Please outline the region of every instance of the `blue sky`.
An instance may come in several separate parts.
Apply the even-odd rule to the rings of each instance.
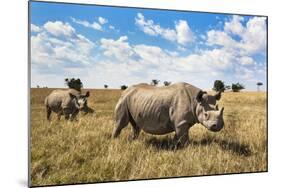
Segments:
[[[266,37],[266,17],[245,16],[191,12],[112,7],[53,3],[31,2],[30,6],[31,16],[30,24],[31,36],[31,86],[65,87],[63,78],[81,78],[85,88],[103,88],[105,83],[111,88],[119,88],[123,84],[130,85],[142,82],[149,82],[153,79],[161,80],[161,86],[164,81],[177,82],[181,81],[190,83],[203,89],[211,90],[214,80],[222,80],[228,85],[239,82],[245,85],[247,90],[256,90],[256,82],[263,82],[262,90],[266,89],[266,48],[267,44]]]

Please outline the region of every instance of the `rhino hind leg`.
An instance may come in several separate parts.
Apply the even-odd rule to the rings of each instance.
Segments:
[[[130,113],[129,114],[129,121],[132,126],[133,133],[132,138],[133,140],[138,138],[139,134],[140,134],[140,130],[141,130],[137,125],[133,118],[132,117]]]
[[[48,106],[46,106],[47,118],[48,121],[50,121],[50,117],[51,113],[52,112],[50,107]]]
[[[122,112],[124,113],[118,113],[117,117],[116,118],[116,123],[115,127],[113,131],[112,137],[115,138],[119,136],[121,132],[122,129],[128,125],[129,121],[128,113],[126,112]]]
[[[57,120],[59,121],[61,119],[61,115],[64,113],[61,111],[60,110],[57,114]]]

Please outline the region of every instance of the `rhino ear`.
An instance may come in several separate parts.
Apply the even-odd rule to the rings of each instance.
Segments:
[[[201,90],[198,92],[198,93],[196,98],[197,102],[201,103],[204,99],[203,95],[207,93]]]
[[[216,96],[214,96],[216,100],[220,100],[221,96],[221,91],[219,91],[214,95]]]
[[[87,90],[85,97],[89,97],[90,96],[90,92],[88,91]]]

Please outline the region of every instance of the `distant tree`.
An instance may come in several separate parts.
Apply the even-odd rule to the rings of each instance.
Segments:
[[[108,87],[107,83],[106,85],[105,83],[104,88],[107,89]]]
[[[262,82],[257,82],[257,91],[260,91],[260,86],[264,85],[263,84]]]
[[[70,78],[65,78],[65,84],[70,88],[74,89],[78,91],[81,91],[81,89],[83,86],[83,84],[79,78],[77,79],[73,78],[69,79]]]
[[[168,86],[172,83],[168,81],[164,81],[163,84],[166,86]]]
[[[37,84],[37,88],[40,88],[39,84],[38,86]]]
[[[238,92],[243,89],[245,89],[245,87],[241,84],[239,82],[235,84],[234,85],[233,83],[231,88],[233,92]]]
[[[215,91],[219,91],[224,92],[226,89],[227,88],[225,87],[230,88],[230,86],[226,86],[225,85],[223,81],[219,80],[215,80],[214,83],[213,90]]]
[[[121,90],[124,90],[128,88],[128,86],[124,85],[122,85],[120,86]]]
[[[151,85],[156,86],[159,84],[160,80],[153,79],[151,82]]]

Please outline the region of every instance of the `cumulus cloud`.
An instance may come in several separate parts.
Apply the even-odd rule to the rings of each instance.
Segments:
[[[137,80],[138,75],[141,75],[140,81],[145,78],[149,81],[150,79],[157,78],[161,80],[184,81],[201,84],[199,82],[206,84],[212,85],[211,80],[227,77],[230,72],[235,75],[240,75],[244,72],[244,76],[239,78],[246,78],[250,80],[254,78],[256,74],[251,69],[255,69],[260,70],[257,65],[254,59],[249,56],[242,56],[233,52],[233,51],[226,48],[220,48],[201,50],[195,53],[184,56],[175,51],[169,51],[156,46],[141,44],[133,45],[128,42],[128,36],[123,36],[118,39],[103,39],[100,41],[102,50],[105,56],[110,58],[110,65],[99,64],[99,67],[105,66],[103,69],[118,70],[122,67],[126,69],[128,77],[133,80]],[[250,65],[253,67],[243,67],[244,65],[248,66]]]
[[[91,23],[87,21],[83,20],[81,20],[74,18],[71,17],[71,20],[75,23],[82,25],[85,27],[92,28],[92,29],[101,31],[103,30],[101,24],[97,23],[98,22],[93,22]],[[103,24],[105,21],[102,17],[98,17],[101,18]]]
[[[81,67],[91,63],[93,58],[91,53],[93,48],[94,48],[95,44],[84,36],[80,34],[76,33],[75,29],[71,25],[67,23],[59,22],[58,21],[52,22],[49,21],[44,25],[42,30],[34,35],[31,36],[31,58],[32,68],[38,71],[43,71],[51,73],[53,72],[57,73],[58,72],[62,73],[66,67]]]
[[[161,36],[161,37],[170,41],[176,42],[181,45],[185,45],[193,40],[193,37],[192,32],[186,20],[180,20],[175,22],[175,27],[174,29],[166,28],[162,28],[159,24],[155,24],[153,20],[146,20],[142,13],[138,13],[136,18],[135,19],[135,24],[145,33],[152,36]]]
[[[225,22],[224,26],[224,30],[227,32],[232,33],[237,35],[241,35],[240,36],[244,33],[245,28],[243,26],[241,22],[244,21],[244,18],[241,16],[234,15],[230,21],[229,22]]]
[[[255,55],[263,52],[266,44],[266,24],[264,19],[259,17],[251,17],[248,21],[239,17],[233,17],[229,20],[225,22],[222,30],[210,30],[200,37],[200,42],[203,42],[203,47],[191,52],[187,51],[185,44],[195,40],[187,22],[183,20],[174,21],[175,28],[162,28],[159,24],[155,24],[153,20],[147,20],[140,12],[135,19],[135,23],[145,33],[152,36],[159,36],[167,40],[175,42],[177,44],[174,49],[166,49],[162,46],[150,45],[143,43],[137,44],[125,35],[114,38],[108,38],[104,37],[95,42],[95,43],[77,32],[69,23],[59,22],[48,22],[41,26],[31,26],[33,31],[31,38],[31,50],[32,72],[33,78],[46,79],[48,74],[54,74],[62,80],[66,77],[73,75],[82,79],[85,83],[85,87],[102,87],[105,83],[113,87],[118,88],[123,84],[130,85],[142,82],[149,82],[153,79],[167,80],[172,82],[183,81],[191,83],[205,89],[210,89],[214,80],[221,79],[230,84],[234,80],[244,83],[251,82],[255,82],[260,78],[264,78],[266,73],[265,66],[256,60]],[[73,18],[72,21],[88,27],[93,27],[91,23]],[[108,28],[115,29],[112,25],[108,24]],[[102,23],[98,19],[97,23],[102,27]]]
[[[32,23],[30,28],[32,33],[33,32],[40,32],[41,30],[41,28],[40,27],[33,24]]]
[[[249,19],[244,27],[242,23],[244,20],[244,18],[239,16],[233,16],[231,20],[225,23],[224,30],[211,30],[207,32],[207,42],[211,45],[219,45],[226,48],[232,49],[245,54],[250,55],[258,53],[264,53],[266,48],[266,21],[264,17],[254,17]],[[236,40],[230,35],[235,35],[239,36],[242,40]]]
[[[43,26],[45,30],[49,33],[50,33],[55,36],[68,36],[68,37],[73,35],[75,33],[75,29],[68,23],[64,23],[60,21],[56,21],[54,22],[48,21],[48,22],[43,25],[45,26]]]
[[[105,24],[109,21],[108,20],[102,17],[98,17],[98,20],[101,25]]]
[[[100,40],[101,48],[102,49],[104,50],[103,53],[105,56],[110,57],[114,57],[122,61],[127,59],[133,54],[132,50],[127,41],[127,36],[121,36],[118,40],[108,39],[103,38]]]

